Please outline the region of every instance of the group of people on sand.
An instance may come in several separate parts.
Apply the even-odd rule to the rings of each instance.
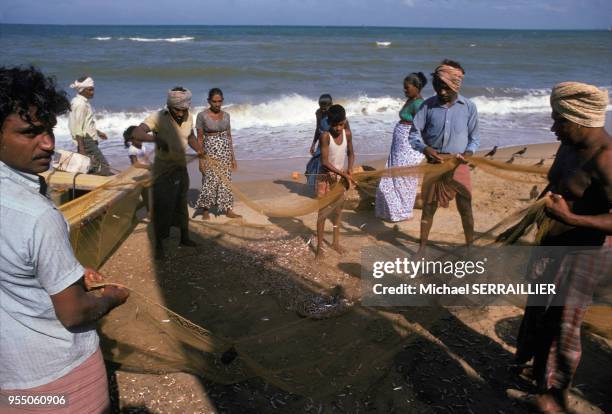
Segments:
[[[191,91],[179,86],[168,91],[167,108],[149,116],[142,124],[129,126],[122,134],[131,165],[152,170],[155,177],[175,163],[184,168],[184,162],[178,159],[184,158],[187,147],[191,147],[200,157],[200,171],[202,175],[202,186],[192,218],[200,216],[205,220],[210,218],[209,211],[213,208],[231,218],[242,217],[233,211],[234,201],[231,189],[232,171],[238,169],[232,139],[230,114],[223,110],[223,90],[213,87],[208,93],[208,107],[197,114],[195,123],[197,138],[193,133],[193,120],[191,112]],[[93,110],[89,101],[94,97],[95,90],[94,79],[84,75],[69,86],[78,92],[71,102],[68,116],[70,132],[79,153],[88,156],[91,160],[90,174],[110,175],[111,171],[108,162],[98,147],[98,139],[107,139],[107,135],[96,128]],[[165,237],[168,220],[174,220],[181,229],[185,229],[186,199],[189,180],[186,170],[180,172],[174,171],[165,178],[166,185],[162,185],[162,180],[156,180],[158,197],[153,196],[152,209],[160,226],[160,236]],[[156,151],[155,162],[151,161],[143,142],[154,142]],[[174,191],[168,184],[175,177],[181,190]],[[181,240],[185,244],[189,245],[186,229]],[[173,203],[177,205],[176,211],[168,207]],[[163,209],[169,213],[160,214]]]
[[[404,92],[407,100],[399,112],[399,120],[394,129],[390,153],[386,164],[386,168],[418,166],[424,159],[429,163],[442,163],[447,157],[457,157],[462,163],[451,172],[435,179],[426,175],[423,180],[422,196],[423,200],[419,255],[424,255],[437,206],[447,207],[454,198],[462,221],[467,246],[473,242],[474,224],[471,202],[471,181],[466,159],[478,150],[480,143],[478,113],[475,105],[459,93],[465,72],[458,62],[446,59],[437,67],[432,75],[432,82],[436,95],[424,100],[420,93],[428,81],[422,72],[412,73],[404,79]],[[316,188],[316,195],[321,196],[328,192],[329,183],[342,179],[347,190],[353,181],[351,175],[354,158],[351,133],[343,108],[341,120],[331,112],[340,105],[331,105],[331,96],[322,94],[317,113],[317,127],[311,148],[312,159],[308,163],[306,171],[309,184]],[[382,177],[377,189],[375,209],[377,217],[395,222],[412,218],[418,187],[418,176],[409,175]],[[323,250],[323,227],[325,218],[330,217],[334,226],[332,247],[341,252],[339,241],[339,228],[342,203],[336,203],[332,212],[329,206],[319,212],[317,227],[317,257],[321,257]],[[344,168],[345,160],[337,155],[345,139],[348,168]],[[320,147],[315,150],[317,141]]]
[[[223,92],[217,88],[209,90],[208,99],[209,107],[196,115],[196,124],[197,137],[193,132],[193,119],[190,111],[192,96],[191,91],[179,86],[170,90],[167,97],[166,108],[152,114],[138,126],[128,128],[124,134],[125,142],[141,147],[143,142],[154,142],[156,146],[155,160],[152,169],[153,180],[152,214],[156,248],[156,258],[160,259],[164,257],[163,242],[170,234],[170,227],[177,226],[181,233],[181,246],[195,246],[195,242],[190,239],[188,229],[188,205],[187,194],[189,187],[189,176],[187,171],[185,155],[187,147],[191,147],[198,155],[200,159],[199,167],[202,174],[202,185],[193,217],[200,215],[205,219],[209,219],[209,210],[213,208],[231,218],[242,217],[233,211],[233,195],[231,189],[231,172],[237,168],[233,147],[231,132],[230,115],[221,109],[223,102]]]
[[[181,245],[193,245],[188,234],[187,192],[189,187],[189,179],[184,158],[188,146],[199,154],[202,185],[193,216],[208,220],[212,207],[231,218],[240,218],[233,210],[234,201],[231,187],[232,173],[237,167],[232,140],[230,114],[222,110],[223,92],[216,87],[209,91],[206,109],[197,114],[195,125],[197,136],[192,131],[191,92],[179,86],[169,91],[166,108],[150,116],[138,126],[131,126],[123,133],[131,164],[152,170],[154,182],[150,206],[155,230],[156,257],[164,257],[163,240],[168,237],[170,226],[175,225],[181,230]],[[461,158],[473,154],[479,147],[478,114],[474,104],[458,93],[465,72],[459,63],[446,59],[435,70],[432,80],[436,95],[424,101],[420,93],[428,81],[423,73],[413,73],[404,78],[404,90],[407,100],[399,113],[400,118],[394,130],[391,150],[386,167],[418,166],[424,159],[432,163],[439,163],[451,153]],[[331,95],[325,94],[319,98],[319,108],[316,112],[316,128],[310,151],[313,156],[306,168],[307,184],[313,188],[317,197],[323,198],[335,183],[342,181],[347,189],[353,184],[351,174],[355,157],[352,142],[352,133],[343,106],[333,104]],[[473,219],[470,197],[470,173],[466,165],[461,165],[442,180],[430,180],[433,184],[422,187],[423,206],[420,253],[424,252],[437,206],[446,207],[456,196],[468,246],[473,240]],[[93,174],[110,175],[109,165],[98,146],[98,138],[107,139],[106,135],[97,129],[90,101],[94,97],[95,86],[92,77],[81,77],[70,86],[78,91],[71,103],[69,118],[70,131],[79,152],[91,158]],[[376,196],[376,215],[391,222],[411,219],[417,192],[418,178],[414,176],[382,177]],[[317,258],[322,258],[324,249],[323,239],[325,219],[329,218],[334,226],[332,248],[342,252],[339,240],[342,200],[321,208],[317,224]],[[154,141],[156,157],[152,164],[143,144]]]
[[[545,198],[546,212],[554,223],[540,241],[541,246],[612,246],[612,140],[604,128],[609,93],[591,85],[575,82],[565,82],[554,86],[551,96],[553,126],[551,130],[562,143],[548,174],[549,184],[538,198]],[[471,199],[471,181],[468,159],[478,150],[480,142],[478,113],[475,104],[459,93],[466,70],[456,61],[445,60],[431,73],[435,95],[423,101],[421,91],[428,81],[422,72],[412,73],[404,79],[404,90],[407,100],[401,109],[394,133],[386,168],[415,166],[424,162],[438,164],[451,157],[458,159],[458,166],[440,176],[427,174],[423,177],[420,245],[415,257],[424,254],[437,206],[447,207],[454,198],[461,218],[467,246],[471,246],[474,236],[474,222]],[[568,288],[561,302],[564,306],[527,306],[518,337],[515,369],[520,373],[526,368],[530,369],[540,394],[534,401],[540,412],[553,413],[567,410],[569,388],[580,358],[580,330],[587,307],[596,285],[612,272],[612,256],[608,248],[604,253],[533,258],[529,280],[560,283],[560,277]],[[317,127],[310,151],[312,155],[306,169],[308,181],[320,198],[328,193],[332,185],[342,182],[346,189],[355,184],[351,174],[354,161],[351,132],[343,107],[332,104],[331,96],[322,94],[316,114]],[[412,218],[419,179],[411,175],[382,177],[376,192],[376,216],[394,222]],[[333,248],[340,251],[339,228],[343,202],[340,197],[339,202],[327,204],[319,213],[317,224],[317,258],[322,254],[324,222],[329,216],[333,225]],[[524,365],[533,359],[533,366]]]
[[[107,376],[94,323],[128,299],[129,290],[113,285],[96,288],[104,279],[95,270],[84,268],[74,256],[66,220],[47,197],[45,180],[39,175],[49,169],[55,147],[54,129],[58,116],[68,113],[71,107],[65,93],[57,88],[55,81],[34,68],[0,68],[0,265],[0,390],[4,397],[27,393],[65,395],[71,412],[104,413],[110,410]],[[612,137],[603,129],[609,94],[594,86],[575,82],[556,84],[551,93],[552,130],[562,143],[548,175],[549,185],[541,195],[552,223],[540,244],[547,246],[612,246]],[[153,198],[157,253],[163,255],[162,243],[173,224],[180,228],[182,245],[194,245],[189,235],[186,196],[188,185],[185,150],[190,145],[206,163],[220,163],[213,177],[207,175],[210,165],[203,165],[203,190],[199,202],[203,215],[216,199],[230,212],[231,200],[225,187],[230,169],[235,166],[231,142],[229,115],[221,112],[222,92],[214,88],[208,96],[210,108],[198,115],[198,137],[193,133],[190,110],[192,93],[180,86],[169,90],[165,108],[150,115],[128,135],[132,143],[155,142]],[[527,307],[517,340],[516,367],[520,371],[533,359],[532,375],[540,390],[535,402],[540,411],[550,413],[567,410],[567,395],[580,358],[580,329],[589,297],[602,274],[611,270],[610,256],[569,255],[553,258],[542,257],[531,277],[577,284],[581,301],[546,307]],[[409,99],[401,112],[387,166],[410,165],[419,162],[418,151],[430,163],[440,163],[447,157],[456,157],[463,162],[478,148],[478,118],[474,104],[459,94],[465,70],[456,62],[446,60],[435,69],[432,80],[436,95],[418,103],[426,78],[419,73],[408,76],[404,86]],[[321,122],[330,125],[315,138],[319,144],[321,171],[316,177],[317,194],[324,197],[339,181],[347,188],[354,183],[351,174],[354,158],[352,139],[344,109],[339,105],[326,105],[321,111]],[[421,238],[426,240],[436,209],[456,197],[468,245],[473,235],[469,170],[464,162],[423,190]],[[413,203],[414,197],[393,192],[415,188],[412,181],[395,181],[395,177],[381,183],[378,213],[393,219],[410,217],[403,200]],[[320,213],[317,225],[320,251],[324,219],[330,215],[334,223],[334,247],[339,248],[340,203],[331,204]],[[77,131],[77,142],[81,151],[95,153],[94,129]],[[94,88],[84,78],[76,88]]]

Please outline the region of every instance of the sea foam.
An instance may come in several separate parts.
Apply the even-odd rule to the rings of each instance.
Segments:
[[[137,42],[181,42],[192,41],[196,38],[189,36],[182,36],[184,37],[164,38],[152,38],[134,37],[120,38],[120,40],[129,40]]]
[[[260,103],[243,103],[225,105],[224,110],[231,114],[232,129],[237,130],[251,128],[273,128],[289,126],[305,125],[313,123],[315,111],[318,107],[317,100],[298,94],[286,95]],[[533,113],[541,114],[550,111],[549,96],[547,92],[543,90],[530,92],[525,95],[516,97],[491,97],[479,96],[470,98],[476,105],[480,114],[487,115],[503,115]],[[350,99],[337,99],[336,102],[344,106],[349,118],[362,118],[369,119],[395,117],[405,101],[404,98],[387,96],[373,97],[364,95]],[[129,125],[140,124],[145,117],[155,109],[149,110],[126,112],[97,111],[96,122],[99,129],[105,131],[110,130],[119,135]],[[56,130],[57,138],[68,135],[66,117],[60,117]],[[201,111],[203,107],[194,107],[194,113]]]
[[[315,128],[315,112],[318,107],[317,100],[298,94],[290,94],[258,103],[227,104],[224,108],[230,115],[236,150],[241,159],[256,159],[287,158],[306,155]],[[550,139],[548,90],[531,90],[515,96],[477,96],[470,99],[476,104],[480,115],[483,145],[492,145],[507,140],[500,135],[501,131],[514,130],[520,126],[532,131],[529,138],[534,142]],[[398,113],[404,102],[404,98],[387,96],[371,97],[363,95],[353,98],[341,98],[334,101],[344,106],[356,138],[356,148],[363,154],[387,153],[394,125],[398,119]],[[148,108],[141,111],[112,112],[101,109],[96,110],[96,124],[98,129],[108,134],[109,140],[101,143],[107,154],[114,155],[124,155],[122,133],[129,125],[138,125],[152,112],[160,108]],[[73,149],[66,116],[59,118],[55,131],[58,148]],[[204,109],[201,105],[192,108],[193,115]],[[521,124],[516,124],[517,118],[522,119]]]

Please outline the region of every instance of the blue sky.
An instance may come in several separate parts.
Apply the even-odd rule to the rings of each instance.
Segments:
[[[64,24],[191,24],[214,25],[313,25],[431,27],[568,29],[606,29],[612,26],[612,0],[215,0],[182,0],[178,1],[160,0],[0,0],[0,22],[7,23]]]

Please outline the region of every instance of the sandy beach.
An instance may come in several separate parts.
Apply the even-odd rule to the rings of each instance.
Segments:
[[[349,352],[336,346],[335,332],[363,332],[365,343],[349,351],[355,360],[366,361],[376,354],[367,339],[374,326],[381,326],[380,354],[395,330],[384,327],[390,320],[411,332],[393,339],[396,350],[382,362],[374,375],[352,378],[320,377],[319,382],[343,383],[339,390],[332,386],[315,396],[286,392],[258,376],[230,385],[216,383],[205,373],[199,376],[184,373],[148,374],[124,372],[110,365],[113,404],[123,412],[196,412],[200,413],[287,412],[420,412],[530,412],[526,397],[531,388],[527,379],[516,377],[509,371],[522,310],[514,306],[455,307],[433,311],[428,308],[368,308],[360,306],[361,249],[366,246],[394,246],[414,252],[418,241],[420,209],[413,220],[389,224],[374,217],[373,209],[345,211],[341,230],[346,254],[329,253],[322,263],[314,263],[313,241],[317,214],[284,219],[266,217],[237,202],[235,210],[244,217],[236,221],[214,216],[210,221],[192,220],[190,224],[198,248],[180,248],[174,237],[168,246],[168,261],[161,263],[154,262],[148,234],[148,220],[143,218],[126,240],[100,270],[112,280],[134,288],[212,332],[234,340],[279,328],[281,333],[273,338],[264,335],[254,350],[290,360],[294,353],[304,352],[304,362],[325,368],[306,355],[308,349],[321,347],[322,353],[346,358]],[[607,386],[612,380],[611,373],[598,368],[610,362],[612,329],[609,317],[592,312],[583,337],[583,356],[571,395],[571,407],[578,413],[604,413],[612,408]],[[307,198],[303,175],[297,180],[290,177],[293,171],[302,172],[305,160],[295,159],[274,162],[240,163],[234,183],[252,199],[264,205],[294,205]],[[532,185],[519,181],[502,180],[476,168],[472,174],[476,235],[518,210],[529,205]],[[300,317],[301,297],[328,297],[339,292],[344,302],[354,304],[344,315],[323,320],[311,320]],[[453,204],[437,213],[430,238],[433,244],[452,246],[464,242],[459,216]],[[131,318],[128,307],[112,311],[100,331],[126,340],[136,335],[153,347],[160,339],[128,327],[116,328]],[[557,143],[530,145],[518,164],[533,165],[544,159],[544,168],[551,165]],[[193,162],[190,168],[190,200],[196,200],[201,178]],[[494,159],[506,160],[522,146],[499,149]],[[357,164],[384,167],[384,160],[358,160]],[[283,334],[282,327],[297,323],[303,328]],[[331,227],[328,223],[326,238],[331,239]],[[103,346],[112,347],[112,343],[103,340]]]
[[[104,275],[105,282],[93,285],[85,270],[87,295],[67,278],[79,278],[81,271],[61,275],[71,261],[62,223],[45,210],[38,194],[9,193],[9,225],[2,227],[1,375],[5,389],[38,386],[70,396],[68,411],[79,411],[77,398],[102,408],[107,391],[85,363],[76,368],[76,357],[96,347],[92,328],[98,332],[111,395],[111,413],[491,414],[538,413],[536,401],[568,391],[568,414],[612,414],[612,265],[575,254],[576,246],[535,247],[537,236],[563,227],[560,222],[552,226],[540,194],[559,146],[556,135],[580,147],[604,149],[603,136],[589,126],[599,126],[604,94],[607,94],[605,121],[608,140],[612,125],[610,82],[610,2],[207,2],[168,9],[167,3],[135,7],[128,2],[8,2],[0,9],[0,47],[5,68],[32,66],[24,81],[2,88],[1,158],[15,182],[32,187],[9,170],[36,172],[46,168],[51,138],[57,150],[103,153],[112,176],[62,172],[59,167],[41,173],[40,194],[46,194],[68,222],[69,241],[79,263]],[[465,203],[462,208],[468,236],[471,228],[476,242],[466,250],[464,229],[455,201],[437,210],[424,255],[419,249],[423,197],[417,197],[413,217],[399,223],[375,217],[376,172],[384,169],[390,147],[397,156],[401,128],[395,128],[407,108],[418,126],[416,101],[410,98],[460,94],[462,106],[438,113],[422,133],[437,136],[430,145],[448,152],[464,151],[463,135],[480,150],[469,164],[473,227]],[[320,115],[326,101],[342,106],[350,124],[358,185],[344,194],[347,197],[339,224],[326,221],[322,255],[317,257],[317,209],[343,191],[334,186],[327,198],[316,199],[304,176],[312,141],[323,128]],[[210,219],[192,218],[203,182],[194,149],[176,145],[158,110],[170,109],[176,121],[184,107],[192,116],[220,105],[227,115],[204,128],[223,148],[229,132],[232,159],[233,204],[209,180],[207,187],[225,211],[242,216],[231,219],[212,209]],[[570,388],[559,375],[546,376],[532,364],[515,365],[525,303],[531,295],[502,293],[492,301],[490,296],[392,293],[375,297],[373,283],[399,289],[441,281],[439,289],[465,286],[558,286],[563,291],[556,295],[540,295],[538,306],[551,299],[566,301],[563,309],[545,309],[553,323],[532,317],[538,335],[528,348],[554,367],[555,374],[572,374]],[[183,170],[132,167],[135,152],[123,134],[130,127],[146,123],[162,141],[144,143],[136,158],[148,164],[157,144],[170,160],[188,158],[188,235],[184,226],[185,175]],[[576,196],[588,179],[600,181],[587,188],[574,209],[576,214],[604,214],[601,176],[585,178],[590,162],[567,169],[568,179],[554,181]],[[570,79],[595,85],[597,102],[557,107],[557,85]],[[414,272],[411,275],[385,267],[396,260],[418,264],[449,262],[452,271]],[[571,234],[580,239],[600,236],[605,217],[566,219],[585,228]],[[512,247],[495,241],[496,236],[523,217],[530,230],[512,240]],[[487,272],[458,276],[453,266],[487,262]],[[586,312],[572,308],[568,296],[575,294],[580,304],[594,300]],[[200,122],[181,122],[181,143]],[[151,191],[142,191],[155,181],[157,196],[154,227]],[[449,171],[455,164],[427,165],[421,171]],[[163,216],[182,221],[166,235]],[[48,86],[31,75],[33,68],[52,78]],[[67,113],[56,90],[75,102]],[[467,184],[467,168],[459,169],[456,181]],[[214,141],[207,138],[206,153],[215,159]],[[557,196],[557,215],[563,218],[565,202]],[[493,147],[495,166],[482,158]],[[382,276],[374,273],[373,260],[385,268]],[[588,123],[573,122],[573,117],[586,115]],[[577,319],[584,317],[577,342]],[[341,247],[331,242],[339,230]],[[435,188],[443,203],[444,185]],[[131,140],[145,139],[138,130]]]

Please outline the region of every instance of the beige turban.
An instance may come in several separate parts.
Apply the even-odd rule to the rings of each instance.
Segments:
[[[587,127],[603,127],[605,123],[605,115],[609,100],[608,94],[607,90],[598,88],[592,85],[576,82],[565,82],[557,84],[553,89],[550,98],[551,107],[564,118],[579,125]]]
[[[85,89],[88,88],[95,87],[94,82],[94,81],[91,77],[87,77],[86,79],[81,82],[77,80],[73,82],[70,86],[70,88],[75,89],[80,93],[81,92]]]
[[[434,75],[444,82],[447,86],[455,92],[458,92],[461,86],[464,76],[463,72],[459,69],[448,65],[442,64],[435,69]]]
[[[181,91],[173,90],[168,90],[167,103],[168,107],[179,109],[189,109],[191,105],[192,93],[188,90]]]

